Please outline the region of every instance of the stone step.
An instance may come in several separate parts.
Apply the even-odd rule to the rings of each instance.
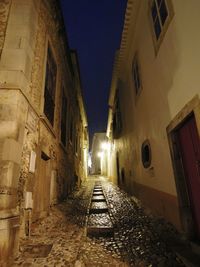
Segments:
[[[91,200],[93,202],[106,202],[106,200],[104,196],[93,196]]]
[[[93,192],[99,192],[99,191],[103,192],[103,190],[101,189],[93,189]]]
[[[103,192],[93,192],[93,196],[100,195],[104,196]]]
[[[108,208],[98,208],[100,209],[94,208],[90,208],[89,210],[89,214],[97,214],[104,213],[108,212]]]
[[[104,196],[103,192],[93,192],[93,196],[99,196],[103,195]]]
[[[93,192],[102,192],[103,194],[103,190],[101,189],[94,189]]]
[[[101,189],[102,190],[103,189],[102,186],[94,186],[94,189]]]
[[[110,213],[103,213],[99,214],[90,214],[88,217],[87,225],[90,227],[113,227],[109,214]]]
[[[94,188],[102,188],[102,185],[96,185],[98,184],[94,185]]]
[[[112,237],[114,236],[114,232],[113,225],[110,218],[108,211],[107,213],[97,214],[90,214],[88,220],[88,222],[87,235],[91,237]]]
[[[88,214],[87,227],[87,236],[92,237],[112,237],[114,236],[114,232],[113,225],[110,218],[108,211],[108,207],[106,201],[106,199],[103,193],[102,187],[100,184],[96,184],[94,187],[89,210]]]
[[[91,202],[91,205],[89,211],[90,215],[91,213],[95,213],[95,214],[108,212],[108,207],[106,203],[107,202]]]

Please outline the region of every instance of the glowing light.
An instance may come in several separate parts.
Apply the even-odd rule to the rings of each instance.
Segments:
[[[101,158],[102,156],[103,158],[103,152],[99,152],[98,151],[97,156]]]
[[[88,167],[91,168],[92,166],[92,162],[90,154],[88,157]]]
[[[109,150],[110,148],[110,143],[108,142],[104,142],[101,144],[101,148],[104,150]]]

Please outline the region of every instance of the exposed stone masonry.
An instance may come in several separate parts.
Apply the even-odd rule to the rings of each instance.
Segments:
[[[9,12],[10,8],[11,0],[1,0],[0,9],[0,59],[1,57],[2,51],[5,39],[5,35],[7,24]]]

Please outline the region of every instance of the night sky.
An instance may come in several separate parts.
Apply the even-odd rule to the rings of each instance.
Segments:
[[[108,111],[108,98],[111,81],[113,64],[115,52],[119,47],[120,43],[127,0],[61,0],[62,7],[70,49],[76,49],[78,53],[84,100],[88,119],[90,138],[91,138],[94,132],[101,132],[106,130]]]

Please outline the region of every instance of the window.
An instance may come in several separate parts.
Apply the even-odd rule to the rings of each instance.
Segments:
[[[143,142],[141,149],[142,161],[144,168],[146,168],[150,167],[151,163],[151,149],[150,144],[148,140],[144,141],[146,142]]]
[[[87,131],[87,127],[86,127],[83,129],[84,133],[84,142],[88,140]]]
[[[132,72],[134,84],[135,90],[136,95],[138,95],[139,91],[140,93],[141,87],[141,82],[139,68],[137,57],[135,55],[135,57],[133,61],[132,68]]]
[[[48,48],[47,58],[46,69],[45,85],[44,100],[44,113],[48,119],[51,124],[52,126],[53,124],[54,118],[55,100],[56,81],[57,67],[51,50],[49,46]]]
[[[81,134],[79,134],[78,145],[78,155],[80,160],[82,161],[81,152],[82,147],[81,140]]]
[[[72,145],[73,143],[73,138],[74,128],[74,124],[72,114],[71,112],[70,124],[70,128],[69,131],[70,129],[69,134],[69,140],[71,143]]]
[[[122,123],[121,112],[119,98],[119,93],[117,89],[115,99],[115,106],[113,116],[113,120],[112,124],[113,130],[113,136],[115,139],[119,138],[120,135],[122,130]]]
[[[123,167],[121,170],[121,181],[123,185],[125,182],[125,169]]]
[[[67,128],[66,130],[67,126],[67,99],[65,95],[64,91],[63,89],[62,105],[61,121],[61,141],[65,147],[66,143],[66,132]]]
[[[171,21],[173,15],[173,11],[172,6],[170,0],[153,0],[149,2],[151,3],[150,7],[150,11],[151,19],[153,27],[154,37],[154,42],[159,44],[160,42],[161,36],[163,36],[166,31],[170,21]]]
[[[75,154],[78,155],[79,139],[78,131],[76,131],[75,142]]]

